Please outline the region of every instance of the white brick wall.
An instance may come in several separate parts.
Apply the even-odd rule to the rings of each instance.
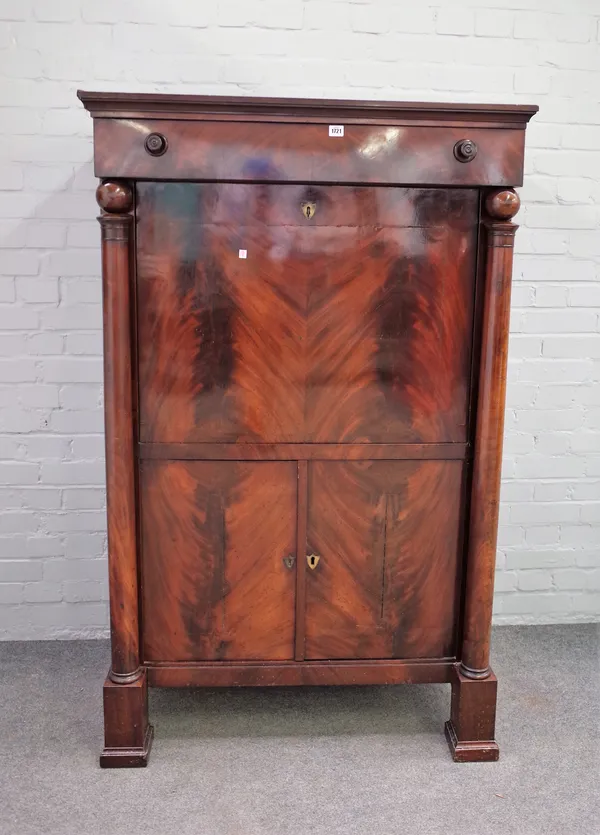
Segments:
[[[198,93],[539,103],[541,109],[528,130],[526,176],[516,254],[502,512],[495,615],[498,622],[537,622],[597,619],[600,614],[600,281],[600,0],[467,0],[429,5],[397,0],[101,0],[0,0],[0,529],[0,635],[7,638],[91,636],[107,632],[107,597],[102,447],[99,240],[93,191],[91,121],[74,96],[76,88]]]

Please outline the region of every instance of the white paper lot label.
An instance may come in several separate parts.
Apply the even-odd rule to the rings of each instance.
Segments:
[[[344,125],[329,125],[329,137],[344,137]]]

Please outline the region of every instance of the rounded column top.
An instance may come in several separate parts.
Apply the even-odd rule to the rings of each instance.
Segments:
[[[485,208],[489,215],[496,220],[510,220],[518,211],[521,205],[519,195],[512,189],[508,189],[504,188],[491,191],[485,198]]]
[[[109,213],[121,214],[130,211],[133,205],[133,192],[131,186],[127,183],[116,181],[105,181],[99,185],[96,191],[96,198],[99,205],[103,210]]]

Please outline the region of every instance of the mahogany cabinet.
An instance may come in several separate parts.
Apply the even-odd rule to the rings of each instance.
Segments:
[[[537,107],[199,97],[79,92],[94,121],[95,160],[102,229],[108,518],[112,664],[104,686],[105,740],[101,766],[145,766],[153,735],[147,716],[147,686],[219,686],[451,682],[451,716],[445,731],[456,761],[495,760],[496,680],[488,664],[502,441],[512,250],[519,200],[513,188],[522,184],[525,126]]]

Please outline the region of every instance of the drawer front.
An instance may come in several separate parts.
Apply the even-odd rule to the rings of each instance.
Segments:
[[[472,331],[478,191],[356,187],[311,187],[296,185],[139,183],[137,197],[138,341],[141,441],[167,443],[235,442],[278,443],[433,443],[466,441]]]
[[[294,656],[295,569],[288,559],[296,553],[296,466],[290,462],[168,462],[146,461],[141,464],[140,493],[142,524],[142,598],[144,659],[148,661],[291,660]]]
[[[317,564],[306,571],[306,659],[396,658],[401,659],[453,657],[458,616],[464,465],[459,461],[383,462],[311,462],[309,466],[308,531],[307,552]]]
[[[329,124],[297,124],[205,121],[201,122],[153,119],[96,119],[94,124],[95,170],[97,176],[160,180],[227,180],[273,182],[318,182],[463,186],[521,186],[523,174],[524,131],[510,128],[495,129],[447,126],[442,127],[361,125],[330,126],[344,131],[330,136]],[[459,143],[469,139],[476,147],[476,154],[467,161],[461,161]],[[160,134],[167,144],[162,146],[159,140],[147,150],[146,141],[151,134]]]

